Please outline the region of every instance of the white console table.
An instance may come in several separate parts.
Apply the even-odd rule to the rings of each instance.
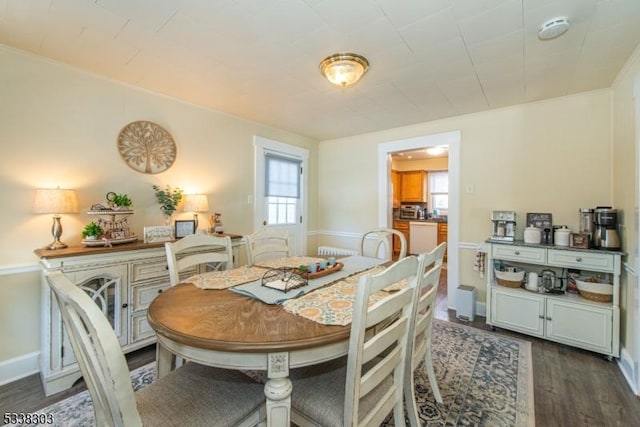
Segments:
[[[524,244],[523,242],[499,242],[487,241],[487,291],[486,300],[487,314],[486,321],[489,325],[515,331],[603,354],[608,358],[619,357],[620,351],[619,335],[620,323],[619,307],[621,260],[623,252],[588,249],[580,249],[556,246]],[[510,288],[498,285],[495,281],[494,260],[500,260],[519,266],[527,271],[536,271],[542,268],[563,269],[576,269],[588,272],[610,273],[612,277],[613,291],[612,302],[595,302],[572,293],[558,294],[537,293],[521,288]]]
[[[42,298],[40,371],[44,391],[47,396],[69,388],[80,378],[81,374],[62,323],[59,310],[44,277],[45,272],[60,270],[94,299],[108,318],[118,337],[125,354],[156,342],[154,330],[147,323],[147,309],[152,300],[170,285],[164,243],[147,244],[136,242],[108,247],[72,247],[56,250],[39,249],[35,251],[40,260],[43,277],[41,282]],[[238,265],[240,254],[245,254],[243,236],[226,234],[232,238],[234,261],[234,266]],[[184,279],[201,271],[196,266],[180,274]]]

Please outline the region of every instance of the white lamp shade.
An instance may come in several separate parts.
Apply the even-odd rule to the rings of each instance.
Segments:
[[[189,195],[185,195],[185,198],[183,206],[183,212],[208,212],[209,210],[208,196],[205,194],[193,194]]]
[[[37,189],[36,192],[33,208],[33,213],[52,214],[57,214],[78,213],[78,205],[76,193],[74,190],[55,188],[57,189]]]

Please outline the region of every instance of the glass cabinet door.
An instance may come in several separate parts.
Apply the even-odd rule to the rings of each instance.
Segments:
[[[127,271],[125,266],[117,266],[74,272],[65,273],[74,283],[88,294],[105,315],[115,332],[121,345],[126,345],[128,342],[126,317],[127,311],[126,278]],[[62,332],[62,367],[76,362],[67,334]],[[61,330],[65,329],[61,326]]]

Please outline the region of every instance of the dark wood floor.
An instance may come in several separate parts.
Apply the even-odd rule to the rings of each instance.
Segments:
[[[610,362],[597,354],[503,330],[498,330],[493,333],[511,336],[532,342],[532,350],[535,404],[535,419],[537,427],[556,426],[640,426],[640,401],[632,392],[615,362]],[[2,414],[9,412],[36,412],[40,409],[65,398],[86,388],[81,381],[71,389],[45,398],[40,381],[37,374],[0,387],[0,409]],[[436,315],[438,319],[464,324],[484,330],[489,330],[485,323],[485,318],[477,316],[472,322],[464,322],[457,319],[455,311],[447,309],[446,292],[446,280],[441,280]],[[130,353],[127,357],[131,370],[155,360],[155,345]]]

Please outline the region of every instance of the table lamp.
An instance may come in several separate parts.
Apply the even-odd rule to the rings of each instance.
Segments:
[[[53,250],[67,248],[66,244],[60,241],[62,233],[62,226],[60,220],[60,214],[73,213],[78,213],[78,206],[76,194],[74,190],[55,188],[57,189],[37,189],[33,209],[33,213],[46,213],[53,214],[52,235],[55,240],[45,248]]]
[[[195,229],[197,230],[198,226],[198,212],[208,212],[209,210],[208,198],[206,194],[193,194],[189,195],[184,195],[185,198],[183,206],[183,212],[194,212]]]

